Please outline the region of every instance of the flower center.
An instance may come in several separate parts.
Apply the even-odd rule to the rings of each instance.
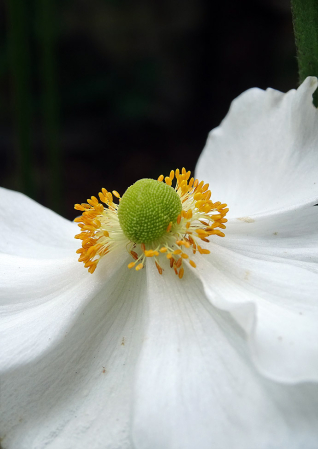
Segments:
[[[183,169],[172,170],[167,178],[160,174],[158,180],[142,179],[128,188],[122,198],[117,191],[109,192],[103,188],[99,194],[100,202],[94,195],[84,203],[75,205],[75,209],[82,211],[82,215],[74,220],[82,231],[74,237],[82,241],[82,247],[78,249],[79,261],[83,263],[90,273],[94,272],[100,259],[116,249],[129,253],[133,260],[128,264],[128,268],[134,268],[137,272],[144,267],[147,258],[153,258],[158,271],[162,275],[165,266],[173,268],[177,276],[181,279],[184,274],[183,263],[187,263],[195,269],[197,253],[201,255],[210,253],[209,249],[200,247],[201,241],[208,243],[210,237],[222,237],[226,235],[220,230],[226,228],[225,224],[228,220],[224,217],[228,211],[227,204],[211,200],[211,193],[209,185],[189,177],[192,173]],[[119,200],[119,204],[114,203],[114,196]],[[174,189],[172,185],[175,178],[176,182]]]
[[[155,241],[164,235],[170,222],[175,223],[182,210],[182,204],[180,198],[174,189],[168,185],[153,179],[141,179],[128,188],[121,199],[118,209],[118,216],[120,225],[124,233],[128,239],[136,243],[147,243]]]

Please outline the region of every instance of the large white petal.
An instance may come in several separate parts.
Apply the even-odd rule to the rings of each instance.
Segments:
[[[211,255],[197,259],[197,272],[203,282],[207,296],[215,306],[230,312],[247,333],[249,337],[252,356],[259,370],[268,377],[282,382],[318,381],[318,305],[317,301],[318,283],[318,274],[313,269],[312,264],[264,254],[262,257],[246,250],[244,254],[210,243]]]
[[[316,449],[318,436],[318,389],[316,385],[281,385],[263,378],[254,369],[245,350],[245,341],[229,315],[214,308],[206,299],[200,282],[188,272],[181,282],[172,273],[165,273],[161,279],[149,263],[147,269],[149,310],[148,329],[138,368],[134,402],[133,440],[137,449],[212,449],[234,448],[239,449],[303,449]]]
[[[0,308],[0,338],[2,346],[0,357],[0,370],[7,370],[19,365],[29,363],[49,350],[62,340],[82,312],[83,309],[105,285],[127,258],[126,254],[113,253],[111,257],[105,257],[99,263],[94,275],[89,274],[82,264],[77,261],[76,253],[72,258],[58,260],[30,259],[7,255],[0,255],[0,303],[4,304]]]
[[[256,213],[287,208],[310,202],[314,204],[318,199],[318,111],[312,104],[312,94],[317,86],[317,79],[309,76],[297,90],[292,90],[285,94],[271,89],[264,91],[256,88],[246,91],[233,101],[229,112],[219,127],[211,131],[206,146],[201,155],[196,170],[197,177],[209,183],[212,191],[212,199],[227,203],[230,209],[228,217],[245,217]]]
[[[2,392],[1,401],[1,427],[2,444],[5,449],[101,449],[127,449],[132,447],[130,435],[131,394],[135,364],[142,342],[145,314],[147,310],[145,302],[146,290],[145,271],[137,273],[124,267],[108,281],[104,287],[76,317],[72,327],[62,335],[62,341],[53,350],[31,364],[19,368],[1,377]]]
[[[74,252],[80,246],[79,241],[74,239],[74,235],[78,232],[78,227],[73,223],[63,218],[52,211],[40,205],[23,194],[2,188],[0,188],[0,231],[1,235],[0,244],[0,253],[4,253],[9,254],[32,258],[57,258],[66,257]]]
[[[318,269],[318,207],[305,205],[297,208],[267,215],[248,217],[241,219],[230,219],[227,225],[226,232],[226,237],[222,239],[216,239],[218,244],[229,248],[240,253],[248,255],[253,253],[256,257],[276,260],[275,258],[289,259],[290,264],[293,260],[296,265],[310,268],[317,273]]]

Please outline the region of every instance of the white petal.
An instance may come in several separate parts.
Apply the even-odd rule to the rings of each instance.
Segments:
[[[228,114],[220,126],[210,133],[206,146],[199,160],[196,171],[198,178],[210,183],[213,201],[226,202],[229,206],[229,217],[245,217],[257,213],[293,207],[306,203],[313,204],[318,201],[318,111],[312,104],[312,94],[317,86],[317,79],[309,76],[297,90],[292,90],[285,94],[271,89],[264,91],[255,88],[247,91],[234,100]]]
[[[318,271],[318,207],[308,206],[304,205],[295,209],[268,215],[248,217],[244,220],[230,219],[225,232],[227,236],[223,239],[217,239],[217,243],[240,253],[248,255],[252,253],[259,258],[269,260],[269,256],[274,261],[278,257],[284,259],[288,259],[290,263],[294,262],[296,265],[309,268],[316,272]]]
[[[145,296],[145,273],[141,272],[137,273],[124,268],[117,272],[104,287],[77,316],[73,327],[64,335],[60,344],[42,358],[2,377],[1,418],[1,428],[2,444],[5,449],[125,449],[131,448],[130,432],[131,394],[135,364],[142,343],[143,315]]]
[[[306,263],[298,264],[293,260],[263,255],[262,259],[256,254],[246,251],[244,255],[214,244],[210,244],[211,255],[197,260],[197,271],[204,284],[206,294],[214,305],[229,312],[249,335],[250,345],[253,360],[260,371],[267,376],[278,381],[287,382],[318,381],[318,305],[317,301],[318,283],[318,275]]]
[[[137,449],[194,449],[225,449],[229,448],[246,449],[303,449],[316,449],[318,436],[318,387],[311,385],[292,386],[280,385],[262,378],[249,363],[242,336],[228,315],[220,312],[207,302],[200,283],[187,272],[181,282],[167,272],[160,280],[150,263],[147,267],[149,308],[148,330],[138,369],[134,403],[133,440]]]
[[[120,254],[112,253],[110,257],[104,257],[99,263],[94,275],[89,274],[82,264],[78,262],[75,254],[73,258],[57,260],[38,260],[21,258],[14,256],[4,255],[0,257],[1,268],[0,273],[0,299],[3,304],[0,308],[0,339],[2,343],[2,349],[0,355],[0,370],[7,370],[17,366],[29,363],[54,347],[57,343],[63,339],[85,307],[104,286],[106,281],[113,276],[127,258],[127,254]]]
[[[57,258],[64,257],[70,254],[80,246],[78,242],[74,239],[74,235],[78,232],[78,227],[73,223],[65,219],[20,193],[2,188],[0,188],[0,231],[1,235],[0,244],[0,252],[24,257],[37,258]]]

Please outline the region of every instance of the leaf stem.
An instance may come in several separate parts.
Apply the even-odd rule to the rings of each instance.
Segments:
[[[297,50],[297,55],[299,71],[299,80],[301,84],[307,76],[314,76],[318,77],[318,0],[291,0],[292,8],[293,22],[295,38]],[[314,103],[317,107],[318,94],[317,96],[317,89],[314,95]]]

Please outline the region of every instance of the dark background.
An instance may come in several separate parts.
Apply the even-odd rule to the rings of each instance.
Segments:
[[[25,2],[23,8],[18,0],[9,0],[0,4],[0,186],[26,192],[40,203],[57,210],[71,220],[77,215],[73,208],[74,202],[85,202],[89,196],[96,195],[102,187],[123,193],[128,186],[142,177],[156,177],[178,167],[193,170],[209,131],[220,123],[234,98],[249,87],[272,88],[284,91],[297,87],[298,81],[296,55],[289,2],[281,0],[80,0],[48,1],[47,10],[43,10],[42,0]]]

